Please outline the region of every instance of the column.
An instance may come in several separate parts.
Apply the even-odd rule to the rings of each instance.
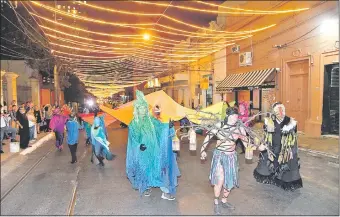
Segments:
[[[30,77],[31,90],[32,102],[33,102],[35,106],[36,105],[40,106],[40,88],[39,79],[38,79],[34,77]]]
[[[7,82],[7,93],[8,95],[7,100],[9,105],[13,100],[17,101],[17,82],[16,79],[20,76],[15,73],[11,72],[7,72],[5,75]]]
[[[1,98],[0,101],[1,99],[0,103],[2,104],[4,100],[3,89],[2,80],[3,82],[3,76],[4,76],[6,72],[2,70],[1,71],[1,78],[0,83],[1,87],[0,85],[1,90],[0,88],[1,94]]]
[[[59,105],[60,107],[59,103],[60,101],[59,98],[60,100],[59,87],[59,76],[57,68],[57,65],[55,65],[54,68],[54,93],[55,101],[55,105]]]

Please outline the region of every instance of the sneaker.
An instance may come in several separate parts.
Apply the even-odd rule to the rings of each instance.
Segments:
[[[214,214],[217,215],[221,215],[220,207],[219,204],[214,204]]]
[[[151,189],[148,189],[144,192],[144,196],[148,197],[151,196]]]
[[[175,200],[175,199],[176,198],[171,195],[163,192],[161,198],[164,199],[172,201]]]
[[[223,208],[234,210],[235,210],[235,208],[231,203],[227,202],[225,203],[221,202]]]
[[[73,161],[69,162],[72,164],[77,163],[77,160]]]

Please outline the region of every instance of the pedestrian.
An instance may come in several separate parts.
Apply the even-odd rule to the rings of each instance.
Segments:
[[[8,110],[6,102],[4,101],[2,106],[2,110],[4,113],[8,113]]]
[[[50,122],[50,126],[49,126],[53,131],[55,133],[56,141],[56,148],[60,151],[62,151],[63,147],[64,131],[65,124],[68,118],[67,116],[64,116],[60,114],[60,110],[59,108],[55,108],[53,116]]]
[[[219,200],[222,189],[223,189],[223,193],[222,197],[221,202],[223,208],[232,209],[236,209],[233,205],[227,201],[229,195],[232,189],[239,186],[238,178],[238,163],[236,150],[236,140],[240,137],[243,141],[243,145],[248,146],[246,134],[244,127],[239,127],[237,123],[238,119],[238,112],[235,108],[229,107],[226,111],[226,117],[223,123],[217,123],[215,127],[210,130],[208,134],[205,138],[201,150],[201,160],[205,160],[207,156],[206,149],[211,139],[216,136],[218,140],[215,149],[213,153],[213,158],[211,163],[211,167],[209,179],[214,187],[214,210],[215,214],[220,215],[220,205]]]
[[[35,138],[36,122],[36,118],[35,118],[33,109],[29,109],[27,112],[27,117],[29,121],[29,128],[30,142],[34,142]]]
[[[4,135],[7,133],[11,133],[11,142],[16,142],[15,138],[17,133],[16,129],[15,129],[10,126],[9,127],[9,123],[8,119],[10,119],[9,114],[5,114],[4,111],[0,109],[1,120],[0,139],[0,152],[1,154],[4,153],[2,148],[3,144]]]
[[[49,132],[51,131],[50,127],[49,127],[52,116],[52,109],[50,105],[48,103],[44,108],[45,113],[44,118],[46,123],[46,127],[45,132]]]
[[[77,162],[77,158],[76,154],[79,137],[79,132],[80,126],[74,113],[71,113],[70,116],[69,120],[66,122],[67,136],[67,142],[71,153],[72,161],[71,159],[71,164],[73,164]]]
[[[24,149],[28,147],[29,145],[29,123],[28,119],[26,115],[26,111],[24,106],[20,106],[16,116],[17,118],[17,123],[19,126],[20,144],[20,148]]]
[[[36,121],[36,130],[37,134],[40,134],[40,129],[42,121],[42,116],[41,111],[37,105],[35,105],[34,108],[34,114]]]
[[[16,125],[17,120],[16,116],[18,109],[17,105],[13,104],[15,105],[12,105],[12,108],[10,112],[11,121],[11,125],[10,126],[16,129],[18,128],[17,123]]]

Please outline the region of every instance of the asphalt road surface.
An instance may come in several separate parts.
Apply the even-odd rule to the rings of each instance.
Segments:
[[[127,129],[121,129],[118,124],[109,125],[110,150],[119,156],[113,161],[109,162],[105,161],[105,168],[90,163],[91,149],[85,146],[84,134],[82,132],[77,152],[78,162],[75,166],[70,164],[71,157],[67,145],[62,152],[55,151],[53,140],[47,142],[30,154],[24,156],[18,155],[3,162],[1,166],[1,215],[213,215],[213,189],[210,185],[208,178],[210,163],[201,164],[199,156],[189,153],[187,144],[182,144],[178,161],[182,176],[180,176],[178,190],[175,201],[162,200],[160,189],[153,189],[151,197],[140,197],[138,192],[133,190],[125,174],[125,159],[127,135]],[[235,205],[236,209],[232,211],[224,210],[223,215],[339,215],[339,167],[338,160],[304,152],[300,152],[301,164],[301,173],[303,180],[304,188],[293,192],[286,192],[274,186],[258,184],[251,175],[257,163],[245,164],[244,155],[239,155],[240,171],[240,188],[232,190],[228,201]],[[209,161],[213,152],[209,150]]]

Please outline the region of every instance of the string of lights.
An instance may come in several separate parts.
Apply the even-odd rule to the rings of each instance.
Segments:
[[[299,12],[310,9],[308,8],[304,8],[287,10],[277,11],[264,11],[245,9],[239,11],[241,12],[223,11],[203,9],[202,9],[191,7],[176,5],[171,5],[170,7],[186,10],[191,11],[195,11],[205,13],[222,14],[241,15],[264,15],[264,14],[268,15],[272,15],[286,13]],[[163,3],[146,1],[141,1],[137,0],[139,1],[131,1],[133,2],[141,4],[145,4],[163,7],[167,7],[168,5]],[[238,8],[233,8],[229,7],[221,6],[221,8],[231,9],[235,10]],[[194,2],[202,3],[203,2],[197,1]]]
[[[41,7],[50,11],[56,13],[69,17],[80,20],[109,25],[125,28],[140,29],[140,30],[149,31],[155,31],[173,35],[181,36],[179,33],[170,32],[152,28],[138,27],[141,26],[153,26],[153,24],[147,23],[130,24],[124,23],[111,22],[97,19],[90,18],[83,16],[68,13],[61,10],[56,9],[34,1],[29,1],[32,3],[37,6]],[[183,36],[192,37],[196,35],[203,37],[211,36],[216,37],[216,35],[215,34],[211,34],[194,32],[195,33],[188,31],[179,29],[168,26],[167,25],[157,24],[158,26],[180,32],[186,33],[189,35],[182,35]],[[264,29],[271,28],[274,24],[261,28],[253,30],[234,32],[224,32],[222,33],[229,34],[237,34],[235,35],[249,34],[264,30]]]

